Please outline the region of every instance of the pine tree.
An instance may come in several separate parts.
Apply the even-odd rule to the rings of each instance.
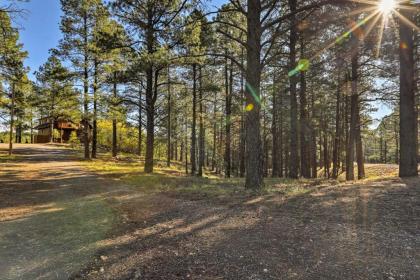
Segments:
[[[52,54],[48,59],[46,63],[41,66],[35,74],[38,82],[37,89],[37,98],[38,108],[42,116],[50,118],[50,142],[53,142],[54,122],[60,119],[71,119],[75,112],[74,108],[78,108],[77,92],[73,89],[73,85],[71,80],[71,76],[67,68],[64,67],[59,59],[56,55]]]
[[[94,57],[91,48],[94,37],[95,26],[98,18],[103,12],[103,5],[101,0],[61,0],[61,6],[63,13],[60,28],[64,37],[60,42],[59,53],[71,63],[72,69],[78,81],[82,82],[83,86],[82,95],[83,93],[83,109],[82,122],[84,134],[83,142],[84,146],[84,155],[85,159],[90,159],[90,123],[91,115],[89,111],[90,98],[89,95],[89,88],[90,78],[92,75],[91,70]]]
[[[9,112],[9,155],[12,155],[13,143],[13,135],[15,116],[17,109],[18,102],[23,99],[23,92],[20,90],[24,84],[28,82],[26,75],[27,69],[24,69],[23,62],[27,55],[27,53],[22,50],[23,45],[19,43],[19,34],[17,29],[12,26],[8,12],[0,11],[0,24],[1,28],[0,37],[0,81],[4,81],[7,86],[2,88],[8,98],[7,103],[7,108]]]
[[[130,46],[135,50],[142,62],[142,68],[146,78],[146,88],[145,92],[146,102],[146,115],[147,119],[146,130],[147,131],[145,164],[144,169],[146,173],[153,173],[154,154],[156,105],[158,97],[158,92],[159,78],[162,71],[166,68],[168,52],[168,47],[161,44],[169,34],[170,29],[176,30],[175,24],[179,19],[179,17],[186,8],[187,1],[171,0],[140,0],[135,2],[127,0],[117,0],[111,4],[115,15],[125,23],[128,30],[127,33],[133,35],[130,39]]]

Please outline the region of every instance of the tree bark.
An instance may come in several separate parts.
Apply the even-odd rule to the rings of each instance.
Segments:
[[[216,165],[216,156],[217,150],[216,146],[217,142],[217,118],[216,114],[217,106],[217,102],[216,95],[214,95],[213,108],[213,140],[212,159],[212,166],[211,170],[214,171],[215,171]]]
[[[290,86],[290,128],[290,163],[289,178],[298,178],[299,172],[298,144],[298,128],[297,105],[297,78],[295,74],[291,74],[289,78]],[[291,27],[289,41],[289,70],[292,71],[296,66],[296,46],[298,37],[297,30],[297,26],[296,17],[295,13],[297,8],[297,0],[288,0],[291,14],[293,14],[290,19],[291,23]]]
[[[33,144],[34,142],[33,124],[33,112],[31,107],[30,118],[30,143]]]
[[[198,170],[198,174],[197,174],[200,178],[203,174],[203,172],[205,157],[205,133],[204,126],[203,113],[204,115],[203,108],[203,98],[202,77],[202,69],[200,65],[199,70],[199,153]]]
[[[22,143],[22,124],[20,119],[18,116],[17,120],[18,124],[16,128],[16,143]]]
[[[146,149],[145,162],[144,169],[145,173],[152,173],[154,166],[154,129],[155,105],[157,97],[158,70],[154,70],[154,66],[153,62],[149,62],[146,66],[146,115],[147,119],[146,128]],[[153,5],[147,5],[147,16],[146,39],[146,43],[147,53],[150,55],[155,53],[155,33],[156,31],[154,25],[154,12]]]
[[[225,64],[225,131],[226,135],[225,142],[225,152],[224,156],[225,170],[225,177],[230,179],[231,175],[231,104],[232,96],[231,98],[232,90],[233,77],[232,68],[232,62],[229,68],[228,65],[228,60],[226,57]]]
[[[311,114],[312,124],[310,129],[311,137],[311,144],[310,142],[311,150],[311,169],[312,167],[311,173],[311,177],[313,178],[317,178],[317,159],[316,138],[316,131],[315,126],[313,122],[313,118],[314,120],[316,115],[315,112],[315,95],[313,91],[311,91]]]
[[[87,15],[85,14],[83,18],[84,38],[84,51],[83,78],[83,97],[84,95],[83,102],[83,114],[84,136],[84,159],[90,159],[89,135],[90,130],[89,117],[89,111],[88,113],[89,107],[89,71],[88,67],[89,62],[88,37]]]
[[[328,142],[327,125],[327,121],[325,115],[322,121],[323,123],[323,156],[324,170],[324,174],[326,178],[330,178],[330,163],[328,149]]]
[[[394,133],[395,147],[395,164],[399,164],[399,137],[398,126],[395,116],[394,118]]]
[[[279,95],[277,82],[276,77],[273,77],[273,92],[272,123],[272,177],[280,177],[281,170],[280,169],[280,159],[281,155],[280,151],[281,135],[279,138],[279,116],[280,112],[279,103]]]
[[[244,109],[245,105],[243,100],[244,100],[245,89],[244,86],[244,72],[241,68],[241,121],[240,134],[239,161],[240,161],[239,166],[239,175],[241,178],[245,176],[245,159],[246,147],[245,143],[246,141],[245,120],[245,111]],[[242,47],[241,52],[241,62],[242,68],[244,65],[244,51]]]
[[[350,111],[350,96],[349,87],[350,77],[348,71],[346,74],[346,79],[345,88],[346,92],[344,100],[345,102],[343,110],[343,127],[344,135],[345,157],[343,157],[342,168],[342,169],[347,175],[348,163],[349,159],[348,156],[349,136],[349,125],[350,119],[349,121]]]
[[[192,118],[191,139],[191,154],[190,158],[191,164],[191,175],[195,175],[197,171],[196,150],[197,152],[196,139],[196,116],[197,94],[197,65],[193,63],[192,67],[193,75],[193,90],[192,95],[193,93],[192,106]]]
[[[92,146],[91,157],[96,159],[97,155],[97,99],[98,79],[98,63],[95,57],[94,66],[94,72],[93,93],[93,121],[92,142]]]
[[[146,136],[146,151],[144,171],[147,173],[153,173],[154,157],[154,115],[155,117],[154,110],[154,106],[155,104],[153,95],[153,79],[157,80],[157,77],[153,75],[153,71],[152,67],[147,68],[146,95],[146,114],[147,118],[146,131],[147,135]]]
[[[138,154],[141,158],[142,152],[142,90],[140,85],[139,89],[139,93],[138,108],[138,148]]]
[[[356,50],[356,53],[352,55],[351,62],[351,86],[350,109],[350,126],[349,139],[347,151],[346,180],[354,180],[354,154],[355,150],[354,148],[356,140],[357,120],[357,116],[358,112],[357,108],[359,100],[358,99],[357,85],[358,81],[358,73],[357,75],[358,67],[358,50]]]
[[[189,173],[188,166],[188,125],[186,121],[185,126],[185,137],[184,141],[185,149],[184,153],[185,161],[185,174],[187,174]]]
[[[340,77],[341,75],[341,71],[340,66],[338,70],[337,80],[336,101],[336,105],[335,126],[334,142],[333,147],[333,163],[332,178],[336,179],[338,178],[339,166],[339,158],[340,144],[341,130],[340,119],[341,111],[340,113],[341,99],[341,81]]]
[[[11,156],[13,151],[13,130],[14,124],[15,98],[15,84],[13,81],[12,86],[11,99],[10,118],[9,138],[9,148],[8,152],[9,156]]]
[[[54,141],[54,118],[52,114],[50,117],[50,141],[48,142],[53,143]]]
[[[167,115],[168,113],[167,120],[167,167],[170,167],[171,163],[171,115],[172,104],[171,103],[171,87],[170,72],[170,68],[168,65],[168,71],[167,76],[168,74],[167,81],[168,85],[167,86],[167,95],[168,93],[167,100]]]
[[[407,25],[404,21],[400,21],[399,34],[400,32],[400,46],[399,50],[400,66],[400,151],[399,176],[401,177],[418,176],[417,157],[418,152],[417,147],[417,116],[415,104],[415,87],[414,50],[413,52],[414,44],[413,40],[414,34],[413,28]],[[408,19],[412,19],[413,17],[410,11],[401,9],[400,13]]]
[[[246,114],[246,173],[245,188],[252,189],[259,189],[263,187],[263,168],[261,144],[260,123],[260,85],[262,65],[261,64],[261,35],[262,31],[261,20],[261,0],[248,0],[247,27],[247,60],[246,79],[247,83],[246,90],[246,102],[249,109]]]
[[[114,114],[112,122],[112,157],[116,157],[118,152],[117,149],[117,126],[116,109],[115,102],[117,102],[117,74],[118,73],[114,72],[113,85],[113,96],[114,98],[113,103],[114,101],[113,108],[113,114]]]
[[[360,109],[360,105],[359,96],[357,93],[356,114],[356,126],[355,135],[356,153],[356,157],[358,169],[358,179],[363,179],[365,176],[364,160],[363,147],[361,134],[361,130]]]
[[[305,178],[311,178],[310,159],[310,128],[308,110],[307,106],[307,102],[306,89],[307,89],[306,82],[305,71],[301,71],[300,76],[300,149],[301,155],[300,153],[301,175]],[[301,57],[305,57],[304,44],[305,43],[301,35]]]

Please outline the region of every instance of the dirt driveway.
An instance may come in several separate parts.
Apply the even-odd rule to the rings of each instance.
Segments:
[[[116,279],[351,279],[420,279],[420,180],[416,178],[404,180],[396,179],[359,182],[355,184],[310,186],[310,191],[291,196],[284,195],[280,192],[258,196],[240,195],[221,199],[167,192],[146,195],[139,186],[126,187],[120,178],[103,177],[85,170],[82,164],[74,160],[71,152],[52,146],[21,146],[17,147],[18,157],[11,162],[0,162],[0,279]],[[155,177],[157,183],[166,184],[164,177]],[[189,184],[187,178],[180,184]]]
[[[93,174],[86,172],[71,151],[58,146],[46,145],[15,145],[15,157],[10,161],[0,158],[0,279],[67,279],[91,259],[98,246],[97,242],[103,239],[112,227],[115,219],[115,211],[103,200],[110,192],[111,183]],[[0,144],[0,153],[5,153],[6,145]]]

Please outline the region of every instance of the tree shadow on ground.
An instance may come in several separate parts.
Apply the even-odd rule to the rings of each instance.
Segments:
[[[1,271],[22,275],[31,280],[39,276],[54,278],[51,273],[70,273],[92,256],[93,252],[99,248],[94,262],[79,274],[73,274],[72,279],[95,279],[416,279],[420,272],[420,235],[420,191],[418,178],[402,180],[398,179],[331,186],[308,186],[305,191],[291,195],[280,191],[268,194],[254,195],[238,190],[235,180],[225,184],[220,180],[199,180],[187,177],[149,176],[139,173],[134,174],[120,173],[109,177],[82,170],[80,166],[68,166],[66,155],[60,165],[54,164],[55,171],[44,165],[45,159],[55,159],[55,154],[42,157],[42,152],[38,159],[31,162],[40,168],[32,173],[21,166],[7,166],[11,171],[1,178],[0,201],[0,218],[6,217],[1,224]],[[126,187],[119,177],[135,175],[142,178],[136,187]],[[114,234],[108,235],[112,226]]]
[[[202,199],[194,200],[160,194],[154,197],[128,198],[122,202],[120,210],[127,218],[117,234],[102,243],[102,248],[97,255],[104,255],[74,279],[93,279],[415,279],[420,273],[419,243],[420,190],[417,179],[394,180],[324,187],[314,187],[311,191],[285,199],[276,194],[259,197],[242,197],[233,205],[227,206],[214,200]],[[104,272],[98,272],[102,266]]]

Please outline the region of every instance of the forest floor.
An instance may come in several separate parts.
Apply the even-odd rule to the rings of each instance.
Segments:
[[[196,178],[185,176],[175,168],[158,167],[154,175],[143,174],[135,158],[123,157],[115,161],[104,155],[98,160],[85,162],[69,149],[51,145],[16,145],[16,155],[12,157],[5,156],[6,145],[0,145],[0,279],[291,279],[417,279],[420,274],[420,178],[402,179],[395,178],[396,165],[368,165],[367,170],[370,179],[349,183],[326,180],[303,180],[267,179],[266,189],[258,194],[242,190],[242,179]]]

